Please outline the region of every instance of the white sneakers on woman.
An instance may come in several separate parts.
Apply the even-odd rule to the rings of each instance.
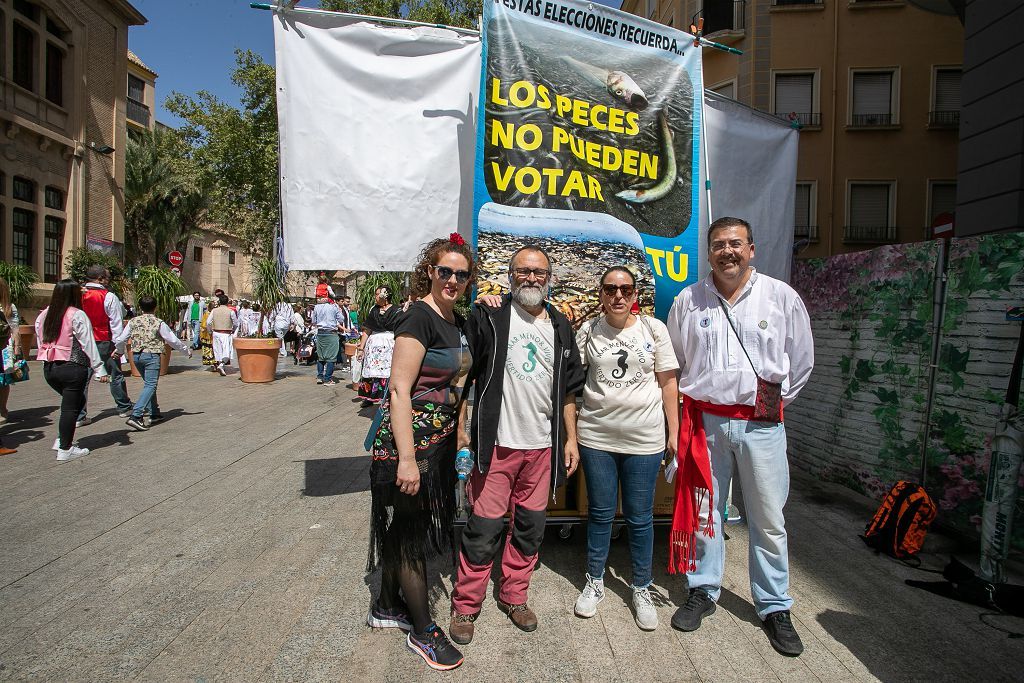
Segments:
[[[68,461],[88,455],[90,451],[90,449],[78,447],[73,445],[67,450],[58,449],[56,459],[61,462]]]
[[[659,620],[648,587],[632,589],[632,603],[636,622],[639,628],[646,631],[652,631],[658,628]],[[585,618],[596,616],[598,605],[605,599],[605,589],[603,579],[596,579],[586,574],[587,583],[575,604],[574,611],[577,616]]]
[[[574,611],[577,616],[585,618],[589,618],[595,616],[597,612],[597,606],[604,599],[605,595],[603,579],[595,579],[588,574],[586,574],[587,583],[583,591],[576,601]]]

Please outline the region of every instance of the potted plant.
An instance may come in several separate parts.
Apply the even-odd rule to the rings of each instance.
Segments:
[[[233,341],[238,363],[240,377],[243,382],[260,383],[274,381],[282,340],[273,335],[263,335],[264,323],[267,315],[272,313],[279,304],[286,301],[287,291],[285,282],[278,271],[277,262],[272,258],[257,258],[251,262],[252,296],[262,306],[255,336],[251,337],[236,337]]]
[[[175,328],[179,310],[178,299],[186,290],[185,284],[180,277],[168,269],[155,266],[145,266],[140,268],[134,282],[134,293],[136,301],[143,296],[151,296],[156,300],[157,306],[155,315],[166,323],[171,329]],[[165,375],[168,370],[170,360],[171,348],[165,344],[165,351],[161,358],[160,375]],[[128,357],[133,376],[142,376],[134,366],[133,355],[129,349]]]
[[[24,307],[29,299],[32,287],[38,280],[38,275],[26,265],[16,265],[0,260],[0,277],[6,281],[10,290],[11,300],[15,305]],[[33,345],[34,333],[34,324],[21,324],[16,332],[22,356],[29,360],[29,353]]]

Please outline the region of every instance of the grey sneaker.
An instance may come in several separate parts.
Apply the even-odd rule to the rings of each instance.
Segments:
[[[636,623],[641,630],[650,631],[657,629],[659,622],[657,613],[652,601],[648,587],[642,588],[635,588],[634,586],[632,600]]]
[[[84,418],[77,420],[75,424],[76,428],[80,428],[87,425],[91,424],[92,420],[88,417],[84,417]]]
[[[575,603],[574,612],[577,616],[585,618],[590,618],[596,615],[598,605],[605,597],[605,593],[603,579],[595,579],[586,573],[587,582],[585,587]]]

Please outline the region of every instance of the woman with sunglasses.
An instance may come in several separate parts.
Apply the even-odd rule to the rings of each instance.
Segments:
[[[626,267],[609,267],[600,280],[600,301],[605,314],[584,324],[576,336],[581,358],[587,370],[582,407],[578,415],[577,436],[588,496],[588,543],[586,585],[575,605],[575,615],[587,618],[594,616],[605,595],[603,577],[621,484],[623,513],[629,532],[632,561],[632,601],[637,625],[644,630],[655,630],[659,621],[649,592],[652,576],[654,490],[661,463],[666,456],[674,459],[678,432],[677,362],[665,324],[656,319],[631,312],[637,296],[635,276]]]
[[[370,473],[371,489],[370,551],[366,571],[382,568],[381,591],[366,620],[374,628],[396,627],[408,632],[406,645],[436,671],[459,667],[464,657],[430,615],[425,561],[428,555],[437,556],[451,548],[455,506],[456,473],[454,467],[458,440],[455,428],[472,359],[463,334],[464,319],[453,310],[456,302],[464,295],[475,269],[472,251],[458,233],[429,242],[423,250],[412,278],[416,293],[421,296],[398,322],[387,397],[382,405],[383,418],[373,442]]]

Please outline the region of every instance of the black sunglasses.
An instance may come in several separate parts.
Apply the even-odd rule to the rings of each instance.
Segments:
[[[623,297],[626,298],[632,297],[636,290],[634,285],[624,284],[625,285],[603,284],[601,287],[604,294],[608,296],[615,296],[617,291],[621,291]]]
[[[458,284],[465,284],[471,278],[471,272],[466,270],[454,270],[446,266],[431,266],[438,275],[442,282],[446,282],[454,275]]]

